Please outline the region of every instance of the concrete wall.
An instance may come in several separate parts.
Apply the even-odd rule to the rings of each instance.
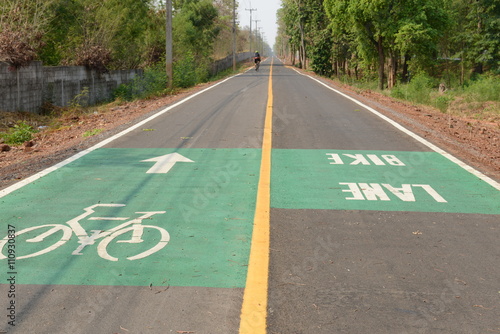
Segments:
[[[102,75],[95,71],[89,70],[82,66],[43,66],[41,62],[34,62],[29,66],[12,70],[7,63],[0,62],[0,111],[19,111],[38,112],[45,101],[57,106],[68,106],[79,96],[77,103],[81,105],[92,105],[111,100],[113,96],[113,91],[121,84],[130,82],[136,75],[142,75],[143,70],[131,70],[111,71]],[[232,55],[213,63],[211,69],[212,75],[232,67]],[[254,54],[250,52],[237,54],[237,63],[250,59]],[[89,89],[87,94],[82,94],[85,88]]]
[[[233,57],[234,56],[230,55],[225,58],[220,60],[215,61],[212,65],[211,70],[211,75],[215,75],[216,74],[227,69],[231,68],[233,63]],[[244,61],[249,60],[253,57],[253,53],[251,52],[247,52],[243,53],[238,53],[236,56],[236,62],[239,63]]]
[[[30,66],[12,70],[7,63],[0,62],[0,111],[20,111],[37,112],[46,101],[58,106],[67,106],[75,100],[75,96],[80,95],[79,104],[84,105],[90,105],[110,100],[114,91],[120,84],[129,82],[137,75],[141,75],[143,70],[135,70],[113,71],[101,75],[95,71],[88,70],[81,66],[68,66],[48,67],[42,66],[42,62],[33,62]],[[89,89],[87,94],[82,94],[85,88]]]

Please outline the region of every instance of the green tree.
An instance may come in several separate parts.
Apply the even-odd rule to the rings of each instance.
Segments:
[[[216,59],[223,58],[232,53],[233,37],[233,0],[214,0],[213,4],[218,13],[215,23],[215,25],[218,29],[218,33],[217,37],[214,41],[214,55]],[[244,46],[248,47],[248,43],[244,44],[247,41],[248,31],[246,35],[242,35],[237,26],[237,51],[243,51]],[[238,3],[236,1],[236,11],[238,7]],[[243,36],[244,41],[240,41]]]
[[[378,73],[378,85],[380,90],[385,87],[386,65],[386,59],[389,59],[388,74],[388,86],[391,87],[395,84],[395,80],[400,58],[404,55],[415,57],[420,60],[435,58],[437,53],[436,47],[439,37],[448,26],[448,20],[444,0],[427,0],[423,1],[413,0],[408,1],[398,0],[326,0],[325,8],[331,20],[334,33],[346,32],[354,37],[354,41],[358,54],[365,59],[372,59],[376,54]]]
[[[476,73],[482,73],[486,68],[497,72],[500,68],[500,3],[496,0],[454,0],[452,4],[451,11],[454,21],[454,25],[451,31],[453,32],[449,38],[453,56],[461,59],[462,65],[462,82],[465,80],[466,68],[470,68]]]
[[[404,55],[404,67],[410,59],[413,72],[425,71],[429,72],[433,69],[437,59],[440,55],[439,42],[451,25],[451,19],[448,6],[448,0],[428,0],[426,1],[415,1],[412,3],[401,4],[401,10],[398,16],[393,42],[394,48],[391,49],[391,54],[395,54],[400,59],[395,59],[391,57],[391,69],[392,83],[388,86],[393,88],[395,81],[396,71],[399,65],[396,61],[401,59]],[[405,67],[403,76],[405,77],[407,69]]]
[[[147,47],[144,42],[150,16],[150,0],[55,0],[51,8],[56,17],[51,22],[49,33],[45,36],[44,41],[45,46],[40,54],[41,58],[46,64],[55,65],[60,64],[81,65],[102,70],[137,67],[141,63]]]
[[[49,10],[54,14],[46,33],[43,37],[43,46],[40,50],[38,55],[45,65],[59,66],[66,56],[66,52],[70,52],[77,46],[72,42],[74,32],[77,28],[77,19],[80,8],[78,3],[73,0],[54,0]]]
[[[112,51],[113,67],[122,69],[133,68],[137,68],[143,61],[143,57],[146,51],[145,38],[146,32],[149,32],[148,28],[153,29],[149,20],[152,0],[107,0],[110,9],[115,12],[119,23],[119,27],[111,40],[110,47]],[[164,33],[164,25],[159,27]]]
[[[302,67],[305,62],[305,39],[304,32],[303,13],[300,8],[300,0],[283,0],[282,5],[282,10],[279,12],[280,16],[279,22],[283,24],[282,32],[287,38],[293,65],[295,62],[295,55],[298,50],[299,52],[299,65]]]
[[[323,5],[324,0],[307,0],[306,21],[306,30],[307,54],[311,61],[311,66],[314,71],[322,75],[331,75],[333,66],[332,65],[332,57],[333,45],[332,32],[328,25],[329,21]]]
[[[196,81],[202,81],[206,79],[208,75],[208,65],[212,62],[212,58],[214,43],[217,36],[220,31],[220,27],[216,24],[218,16],[218,12],[210,0],[187,0],[182,2],[182,7],[176,11],[173,21],[173,26],[174,62],[179,63],[184,62],[184,64],[177,64],[177,68],[181,68],[191,71],[196,74]]]
[[[157,7],[150,7],[147,14],[146,20],[146,26],[142,36],[142,46],[141,44],[142,55],[140,67],[144,67],[151,66],[159,62],[164,62],[165,55],[166,39],[165,27],[166,23],[166,12],[164,6],[161,5]]]

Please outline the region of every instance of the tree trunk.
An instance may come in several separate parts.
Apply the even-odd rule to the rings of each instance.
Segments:
[[[383,46],[383,41],[381,36],[379,36],[377,43],[378,54],[379,62],[379,66],[378,70],[379,80],[378,87],[381,91],[382,90],[384,89],[385,77],[385,56]]]
[[[391,89],[395,86],[396,81],[397,69],[397,58],[394,51],[391,51],[390,54],[389,64],[388,75],[388,88]]]
[[[305,34],[304,30],[303,23],[300,21],[299,25],[301,37],[301,48],[300,46],[301,52],[301,56],[300,54],[301,60],[301,67],[302,69],[306,69],[306,58],[305,39]]]
[[[474,64],[473,73],[482,74],[483,74],[483,64],[481,63],[477,63],[475,65]]]
[[[410,60],[410,56],[407,54],[405,54],[404,59],[403,67],[402,72],[402,82],[407,83],[409,82],[408,62]]]

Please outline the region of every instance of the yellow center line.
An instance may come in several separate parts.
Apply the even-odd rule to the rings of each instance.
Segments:
[[[272,114],[273,102],[272,79],[273,60],[272,59],[270,70],[268,89],[268,98],[265,118],[262,149],[262,154],[254,223],[246,285],[244,292],[239,331],[240,334],[262,334],[266,333],[268,279],[269,263],[270,231],[270,190],[271,168],[272,130]]]

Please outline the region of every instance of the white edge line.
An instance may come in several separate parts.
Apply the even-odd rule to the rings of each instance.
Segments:
[[[29,184],[54,171],[82,157],[91,152],[108,144],[118,138],[123,136],[132,131],[154,119],[166,113],[172,109],[205,92],[241,74],[236,74],[200,91],[189,96],[161,110],[155,114],[144,120],[100,142],[93,146],[70,157],[29,177],[10,186],[0,191],[0,198],[1,198]]]
[[[470,166],[449,153],[409,130],[404,127],[391,119],[372,108],[353,98],[331,87],[318,79],[306,74],[304,74],[295,69],[292,69],[301,75],[308,77],[340,95],[352,101],[366,109],[389,123],[398,129],[431,149],[436,152],[440,154],[461,167],[470,173],[484,181],[496,189],[500,191],[500,183],[499,183]]]

